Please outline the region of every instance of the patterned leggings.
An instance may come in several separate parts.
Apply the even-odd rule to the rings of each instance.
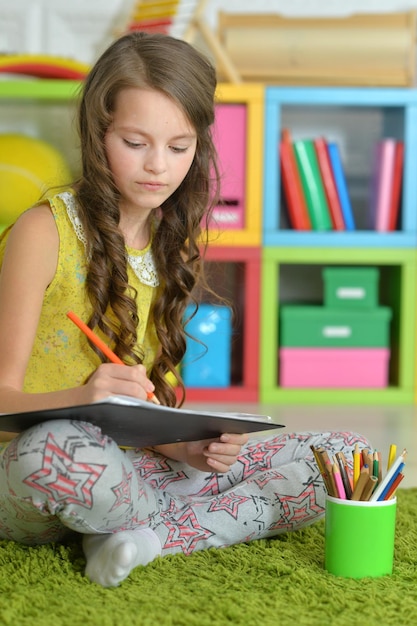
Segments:
[[[307,433],[287,434],[252,440],[244,447],[238,460],[226,474],[205,473],[147,450],[122,450],[96,427],[82,422],[59,420],[38,425],[24,432],[4,449],[0,458],[0,537],[31,545],[61,540],[68,531],[91,534],[112,533],[123,530],[148,527],[153,529],[161,541],[163,555],[177,553],[189,554],[196,550],[212,547],[221,547],[275,535],[311,524],[323,516],[325,499],[324,487],[309,445],[325,446],[331,454],[342,450],[350,462],[352,449],[357,442],[363,447],[370,447],[365,439],[353,433]]]

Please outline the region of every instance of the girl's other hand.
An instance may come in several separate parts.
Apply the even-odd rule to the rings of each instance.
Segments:
[[[237,460],[241,452],[242,447],[248,442],[248,434],[222,434],[218,439],[193,442],[186,443],[187,459],[188,464],[202,471],[211,472],[224,473],[228,472],[230,468]]]

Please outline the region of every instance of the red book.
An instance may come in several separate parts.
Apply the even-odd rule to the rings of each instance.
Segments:
[[[345,230],[345,224],[343,214],[337,189],[329,156],[326,140],[320,136],[313,140],[315,148],[321,176],[325,192],[329,207],[330,216],[334,230]]]
[[[393,175],[389,214],[388,230],[393,232],[396,228],[400,206],[402,183],[403,173],[404,147],[404,143],[401,141],[396,142],[394,160]]]
[[[311,230],[311,224],[299,174],[294,152],[288,131],[283,131],[282,140],[279,147],[280,151],[280,159],[283,188],[290,222],[293,229],[298,230]]]

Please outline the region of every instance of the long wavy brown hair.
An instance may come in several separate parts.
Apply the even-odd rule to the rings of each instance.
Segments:
[[[125,88],[147,88],[156,89],[172,99],[179,106],[197,133],[196,153],[190,169],[180,187],[159,207],[157,226],[152,242],[152,250],[161,287],[152,312],[160,348],[150,374],[162,403],[173,407],[178,402],[172,385],[167,381],[167,373],[172,372],[182,392],[181,405],[185,397],[185,389],[177,369],[186,350],[186,336],[183,320],[185,308],[189,302],[194,300],[193,293],[198,284],[205,284],[202,260],[207,239],[206,224],[218,197],[219,177],[211,131],[214,118],[216,79],[215,70],[209,61],[188,43],[165,35],[135,32],[124,36],[113,43],[96,62],[84,84],[79,107],[79,126],[82,160],[82,174],[75,187],[80,207],[80,217],[86,230],[90,258],[87,277],[87,289],[93,310],[89,323],[90,328],[98,327],[109,339],[119,357],[128,364],[141,363],[143,356],[137,338],[138,314],[135,290],[128,284],[127,257],[124,238],[119,228],[119,193],[112,178],[105,153],[104,138],[111,121],[117,94]]]

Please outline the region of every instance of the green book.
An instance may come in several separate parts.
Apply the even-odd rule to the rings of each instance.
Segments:
[[[320,171],[313,140],[296,140],[294,143],[294,149],[303,189],[313,230],[325,231],[333,229],[328,204],[323,185]]]

